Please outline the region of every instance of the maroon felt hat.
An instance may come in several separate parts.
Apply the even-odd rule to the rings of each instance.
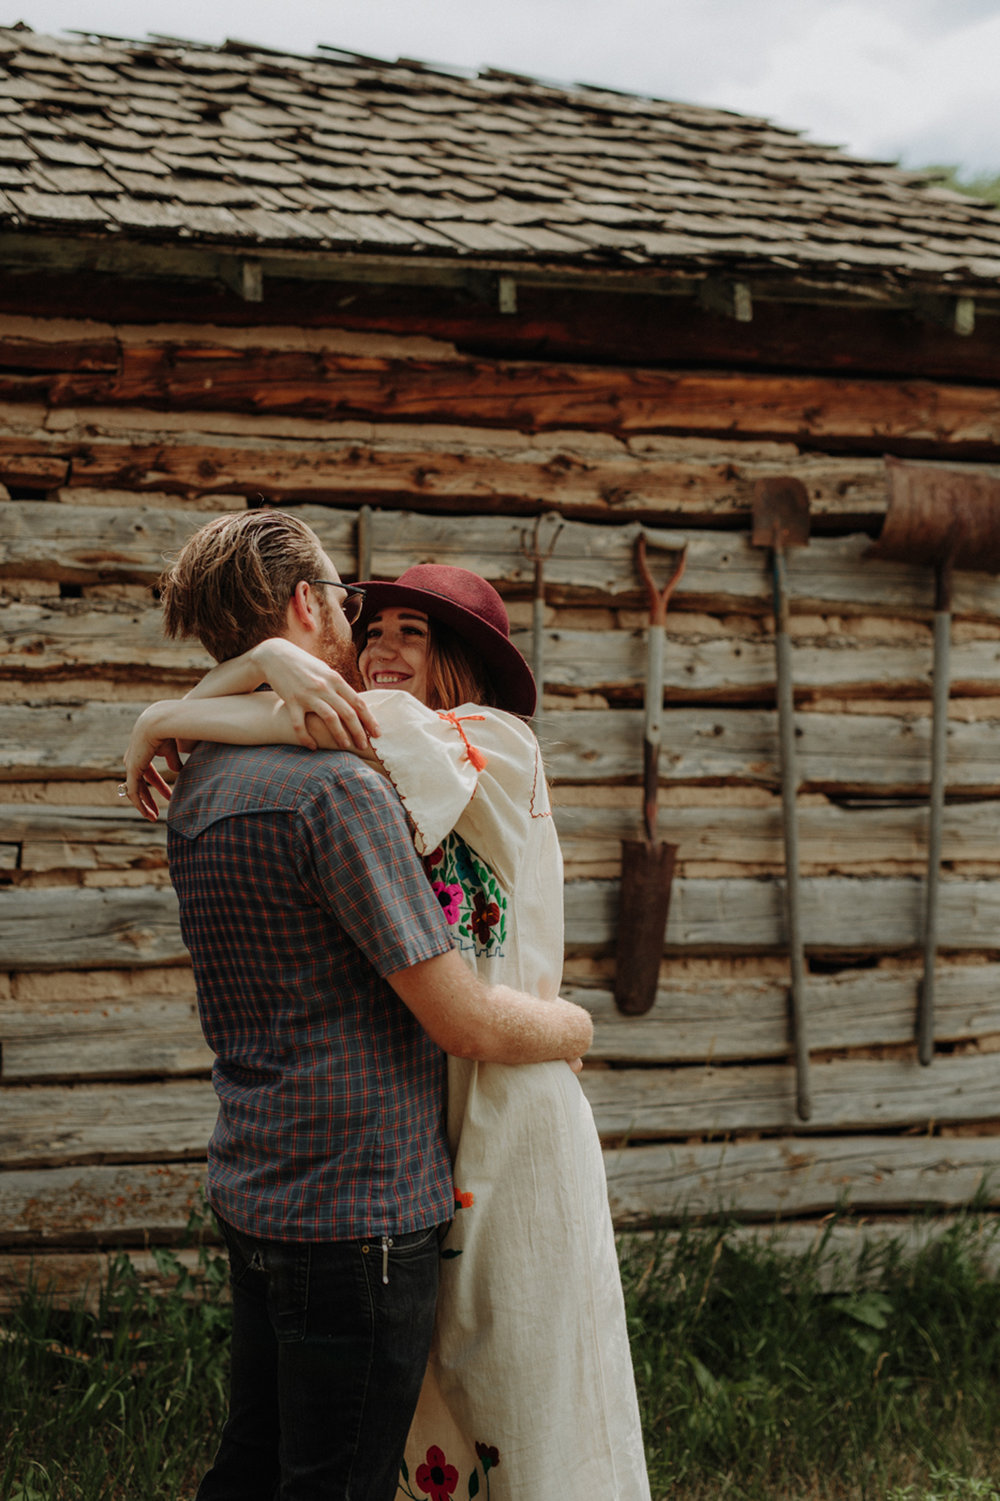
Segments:
[[[359,649],[363,646],[367,624],[385,608],[411,607],[451,628],[480,657],[494,687],[498,707],[526,718],[533,715],[537,699],[536,684],[527,662],[511,641],[509,618],[500,594],[484,579],[467,569],[447,565],[419,564],[407,569],[394,581],[364,581],[358,584],[366,592],[362,612],[353,629]]]

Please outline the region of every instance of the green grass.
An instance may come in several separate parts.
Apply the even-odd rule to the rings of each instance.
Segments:
[[[1000,1231],[996,1223],[972,1215],[936,1235],[927,1251],[909,1256],[894,1242],[869,1250],[844,1290],[830,1292],[831,1251],[826,1245],[799,1257],[717,1226],[692,1226],[678,1234],[622,1241],[622,1264],[655,1501],[965,1501],[1000,1501],[1000,1283],[984,1268],[983,1249]],[[174,1286],[156,1295],[144,1289],[125,1257],[114,1262],[97,1310],[59,1308],[30,1288],[0,1327],[0,1495],[6,1501],[177,1501],[192,1495],[215,1447],[225,1405],[227,1326],[224,1260],[216,1248],[202,1247],[199,1275],[193,1280],[171,1252],[160,1253],[161,1270]],[[588,1498],[537,1498],[541,1501],[592,1501]]]
[[[897,1242],[870,1249],[853,1274],[848,1291],[828,1292],[831,1252],[822,1243],[809,1255],[793,1256],[765,1243],[737,1240],[731,1233],[702,1229],[623,1247],[623,1266],[654,1496],[695,1498],[815,1498],[819,1501],[924,1501],[940,1497],[994,1500],[992,1484],[1000,1474],[1000,1284],[983,1267],[984,1245],[999,1229],[972,1216],[940,1234],[923,1253],[905,1257]]]

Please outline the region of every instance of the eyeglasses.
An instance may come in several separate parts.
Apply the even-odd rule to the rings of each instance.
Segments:
[[[364,606],[365,596],[365,590],[357,586],[337,581],[321,579],[307,580],[312,585],[323,585],[333,587],[344,591],[345,597],[341,603],[341,609],[349,625],[355,624],[360,617]]]

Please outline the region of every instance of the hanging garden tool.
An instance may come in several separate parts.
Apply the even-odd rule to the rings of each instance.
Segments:
[[[950,680],[950,647],[953,570],[957,568],[1000,572],[1000,480],[990,475],[965,473],[928,463],[908,463],[889,458],[887,462],[889,506],[879,540],[870,551],[871,556],[934,568],[935,584],[931,782],[923,947],[923,974],[919,992],[917,1030],[920,1064],[930,1065],[934,1050],[934,1006],[939,876],[941,863]]]
[[[656,826],[663,691],[665,632],[668,603],[684,572],[687,548],[683,546],[672,574],[662,591],[657,588],[646,559],[646,536],[640,532],[635,547],[636,563],[648,594],[650,613],[647,649],[643,775],[645,839],[623,841],[620,907],[618,920],[615,996],[619,1010],[633,1016],[648,1012],[654,1003],[665,935],[676,846],[656,840]]]
[[[754,487],[752,545],[771,548],[772,575],[785,870],[785,912],[791,976],[790,1005],[795,1064],[797,1113],[802,1121],[810,1118],[809,1056],[805,1014],[805,975],[800,903],[797,804],[798,781],[795,751],[794,703],[788,623],[787,548],[808,545],[810,524],[808,493],[800,480],[778,477],[758,480]]]
[[[522,533],[522,552],[534,563],[532,637],[532,670],[537,689],[537,702],[532,724],[536,738],[541,735],[542,708],[544,676],[545,608],[544,564],[552,556],[557,538],[563,526],[562,521],[556,521],[547,546],[543,549],[541,541],[541,531],[546,518],[551,522],[552,518],[542,515],[536,519],[531,547],[529,548],[526,533]]]

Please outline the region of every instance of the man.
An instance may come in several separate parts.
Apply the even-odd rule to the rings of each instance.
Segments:
[[[203,1030],[214,1052],[219,1115],[208,1153],[208,1191],[231,1256],[234,1316],[230,1410],[216,1461],[197,1492],[202,1501],[349,1501],[391,1501],[428,1353],[436,1299],[439,1227],[451,1218],[454,1194],[443,1121],[443,1052],[510,1064],[580,1056],[589,1047],[593,1030],[587,1012],[564,1001],[548,1002],[478,981],[453,949],[448,925],[414,850],[406,818],[392,785],[355,755],[278,747],[201,746],[190,755],[171,798],[168,851],[185,941],[193,958]],[[378,729],[359,696],[348,612],[352,595],[312,532],[290,514],[256,511],[218,519],[195,533],[162,583],[166,630],[173,635],[197,635],[217,659],[233,657],[272,635],[282,634],[341,673],[351,735],[358,745]]]

